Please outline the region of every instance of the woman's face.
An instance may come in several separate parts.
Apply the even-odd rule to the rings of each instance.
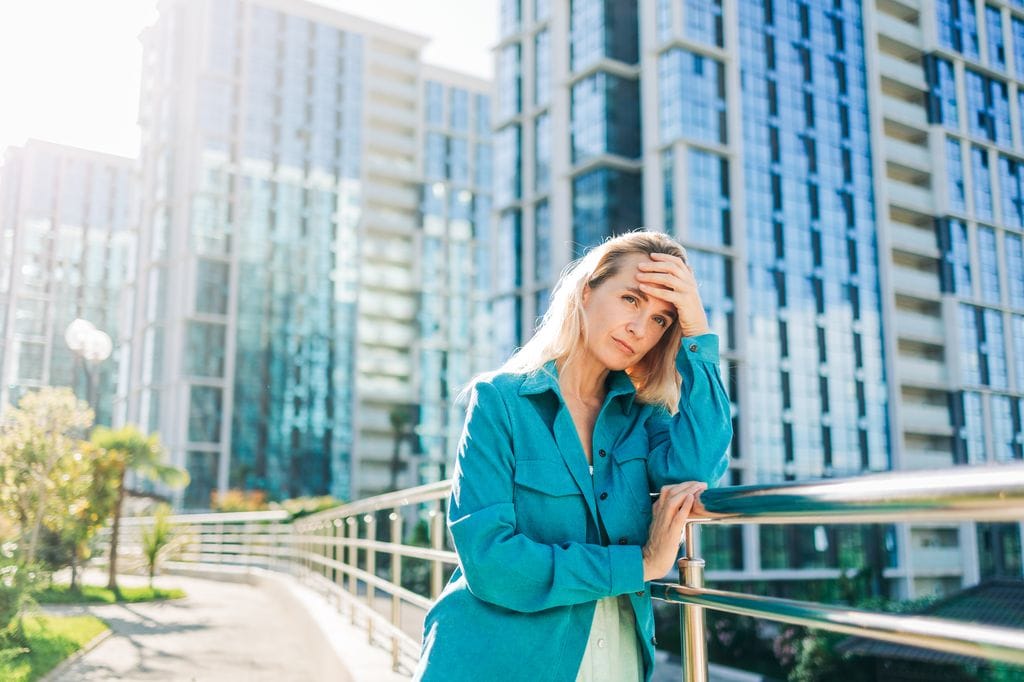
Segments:
[[[676,321],[676,311],[673,305],[661,299],[648,296],[638,288],[638,264],[652,261],[646,253],[624,255],[620,260],[618,273],[604,281],[595,288],[585,287],[583,295],[583,304],[586,311],[589,336],[588,350],[594,357],[611,370],[621,370],[635,365],[658,343],[664,334]]]

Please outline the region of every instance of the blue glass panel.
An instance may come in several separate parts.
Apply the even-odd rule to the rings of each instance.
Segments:
[[[661,152],[662,178],[662,188],[664,224],[663,227],[664,231],[669,234],[675,234],[675,212],[674,189],[674,159],[675,155],[674,151],[671,147]]]
[[[534,104],[539,107],[547,105],[550,99],[551,89],[551,45],[550,34],[548,30],[538,32],[534,40],[534,67],[535,71],[534,86]]]
[[[996,69],[1005,70],[1006,66],[1005,44],[1003,35],[1001,11],[995,7],[986,4],[985,13],[989,66]]]
[[[520,129],[518,125],[511,125],[501,129],[494,135],[495,153],[495,176],[494,199],[499,208],[519,198],[521,189],[520,170],[521,164]]]
[[[580,163],[600,154],[613,154],[629,158],[637,158],[640,152],[639,98],[638,81],[598,72],[575,83],[572,88],[572,141],[573,163]]]
[[[724,68],[718,61],[680,49],[673,49],[658,56],[658,84],[660,96],[659,119],[662,143],[685,137],[715,143],[726,143]]]
[[[1018,393],[1024,386],[1024,316],[1020,315],[1011,315],[1011,337],[1015,360],[1015,374],[1016,386]]]
[[[586,249],[599,243],[607,237],[635,228],[643,224],[641,210],[641,190],[639,174],[604,168],[600,168],[573,179],[573,237],[574,257],[579,257]]]
[[[535,214],[535,279],[539,282],[549,282],[553,274],[552,269],[551,238],[550,209],[547,201],[542,201],[536,205]]]
[[[464,132],[468,132],[469,126],[470,105],[469,100],[469,92],[460,88],[452,88],[450,92],[450,125],[453,130]]]
[[[500,48],[497,70],[497,94],[498,104],[497,114],[500,119],[514,116],[521,111],[521,52],[519,43],[512,43]]]
[[[985,308],[984,313],[984,324],[985,340],[982,349],[987,361],[988,385],[997,388],[1006,388],[1008,384],[1008,378],[1006,360],[1006,352],[1002,313],[996,310]]]
[[[691,242],[720,246],[730,244],[730,204],[728,178],[728,162],[721,156],[691,148],[689,152],[689,171],[688,176],[690,213],[686,228]]]
[[[1016,451],[1020,446],[1015,443],[1015,407],[1010,397],[1003,395],[991,395],[990,400],[992,419],[992,435],[994,450],[995,461],[1013,461],[1016,457]]]
[[[724,46],[724,37],[721,0],[685,0],[684,29],[684,35],[688,38],[715,46],[720,47]]]
[[[551,150],[550,114],[544,113],[536,118],[535,123],[535,188],[538,193],[545,193],[549,190],[550,180]]]
[[[963,164],[960,141],[953,138],[947,138],[946,150],[947,193],[949,205],[949,210],[962,213],[966,212],[965,187],[963,172]]]
[[[500,20],[499,25],[500,37],[505,37],[519,31],[522,14],[521,0],[500,0]]]
[[[1004,237],[1004,244],[1006,255],[1006,262],[1009,302],[1012,307],[1024,309],[1024,247],[1021,236],[1006,233]]]
[[[1024,167],[1016,160],[1000,155],[999,160],[999,172],[1000,182],[1002,218],[1006,225],[1020,229],[1024,223],[1024,196],[1022,196],[1022,188],[1021,177]]]
[[[1012,40],[1015,66],[1016,76],[1019,79],[1024,79],[1024,20],[1013,16],[1011,23]]]
[[[989,153],[987,149],[972,145],[971,152],[971,158],[974,204],[974,215],[980,220],[993,220],[993,209],[991,185],[991,175],[989,165]]]
[[[496,291],[505,292],[518,288],[522,283],[522,248],[521,214],[517,211],[506,211],[500,215],[496,245],[497,263],[495,281]]]
[[[980,298],[989,303],[1000,304],[1000,291],[998,261],[999,261],[996,245],[996,238],[993,228],[979,227],[977,231],[978,245],[978,262],[979,268],[978,279],[980,286]]]

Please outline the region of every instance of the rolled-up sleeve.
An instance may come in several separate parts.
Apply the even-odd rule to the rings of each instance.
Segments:
[[[500,393],[493,385],[482,381],[475,386],[470,402],[465,425],[459,445],[448,512],[448,524],[469,590],[480,599],[515,611],[534,612],[553,607],[581,603],[644,589],[642,552],[640,546],[628,545],[605,546],[570,542],[553,545],[539,543],[518,532],[513,497],[514,457],[509,413]]]
[[[681,377],[681,390],[677,413],[673,415],[663,408],[656,409],[646,423],[650,446],[648,473],[651,488],[656,491],[663,486],[690,480],[704,481],[710,486],[716,486],[728,467],[727,451],[733,435],[730,402],[719,372],[719,341],[717,335],[705,334],[697,337],[684,337],[676,357],[676,367]]]

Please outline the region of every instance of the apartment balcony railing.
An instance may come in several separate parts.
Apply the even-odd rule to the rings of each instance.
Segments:
[[[1024,518],[1024,463],[996,466],[891,473],[811,482],[719,488],[706,491],[701,498],[711,517],[693,520],[685,527],[686,556],[678,561],[680,583],[660,582],[651,585],[654,598],[680,607],[684,678],[687,682],[707,680],[707,660],[704,619],[705,609],[720,611],[1024,666],[1024,627],[1016,629],[913,615],[899,615],[707,588],[703,586],[704,561],[692,553],[702,524],[852,524],[933,521],[1018,521]],[[173,561],[253,566],[287,572],[306,579],[345,606],[352,619],[365,624],[370,642],[384,643],[390,648],[394,669],[413,667],[420,649],[419,633],[422,617],[439,594],[458,557],[448,547],[444,518],[450,483],[446,481],[361,500],[288,523],[283,512],[183,515],[172,518],[180,529]],[[150,521],[130,518],[124,525],[123,554],[136,553],[133,537]],[[417,569],[418,589],[403,583],[403,572]],[[417,523],[414,541],[405,541],[410,521]]]

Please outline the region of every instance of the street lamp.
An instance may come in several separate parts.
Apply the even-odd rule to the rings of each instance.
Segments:
[[[67,346],[83,364],[87,379],[87,394],[86,398],[89,405],[98,412],[95,395],[95,382],[92,367],[107,359],[112,353],[112,341],[108,334],[98,329],[91,322],[77,317],[67,327],[64,335]]]

